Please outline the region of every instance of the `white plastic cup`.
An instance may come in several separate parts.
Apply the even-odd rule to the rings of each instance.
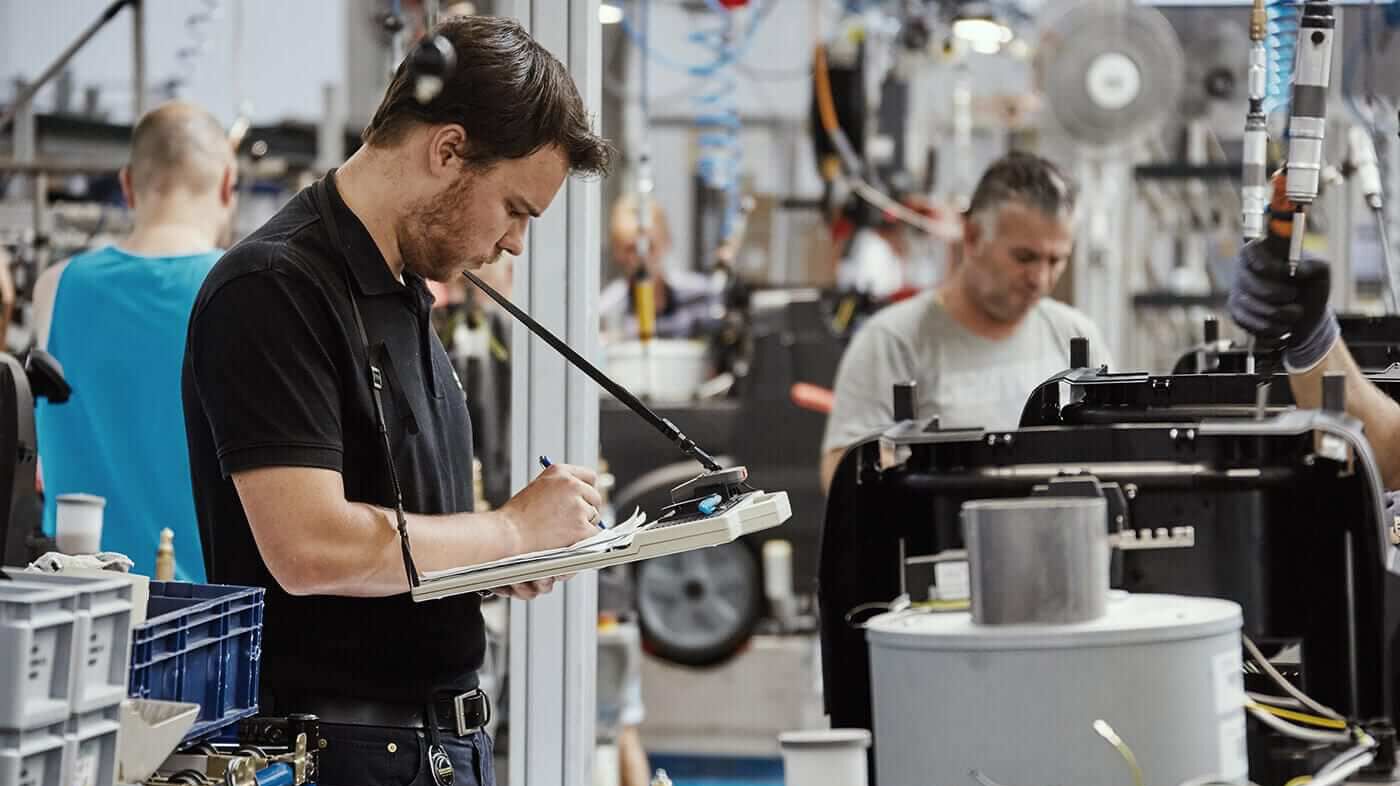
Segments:
[[[784,539],[774,539],[763,543],[762,552],[765,593],[774,616],[785,629],[792,621],[796,611],[796,601],[793,590],[792,567],[792,544]]]
[[[57,498],[57,511],[55,532],[57,548],[64,554],[93,554],[101,551],[101,539],[105,498],[88,494],[61,494]]]
[[[784,765],[784,782],[786,786],[868,786],[867,751],[871,743],[871,733],[863,729],[830,729],[787,732],[780,734],[779,739]]]

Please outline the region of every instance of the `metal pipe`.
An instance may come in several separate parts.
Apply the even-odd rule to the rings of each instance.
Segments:
[[[42,159],[22,160],[18,158],[0,157],[0,173],[7,172],[19,175],[30,175],[40,173],[59,175],[88,174],[108,174],[118,172],[123,164],[114,162],[92,161],[86,162],[55,159]]]
[[[1359,698],[1359,672],[1358,668],[1359,652],[1356,605],[1356,581],[1354,549],[1354,540],[1352,532],[1345,531],[1343,545],[1347,642],[1346,655],[1348,672],[1349,706],[1353,715],[1357,716],[1362,712]]]
[[[1064,465],[1058,469],[1069,472],[1085,469],[1102,481],[1126,481],[1135,483],[1141,491],[1190,489],[1201,490],[1242,491],[1297,483],[1297,473],[1289,469],[1275,468],[1261,468],[1256,475],[1246,476],[1219,470],[1198,470],[1177,474],[1155,474],[1142,472],[1140,467],[1114,468],[1108,465],[1096,464],[1086,467],[1079,465]],[[981,493],[990,491],[1027,492],[1034,484],[1056,476],[1057,468],[1048,468],[1043,475],[946,474],[937,472],[915,471],[896,474],[885,480],[895,486],[918,491],[967,491]]]
[[[1381,247],[1384,272],[1395,311],[1392,313],[1400,313],[1400,270],[1394,257],[1394,250],[1390,243],[1387,221],[1383,208],[1375,208],[1374,212],[1378,234],[1378,240]]]
[[[136,0],[115,0],[103,13],[100,17],[85,29],[59,56],[48,68],[22,92],[16,95],[15,99],[0,117],[0,131],[4,131],[24,107],[29,106],[37,92],[57,75],[87,42],[124,7]]]
[[[145,19],[143,0],[129,0],[132,8],[132,65],[133,69],[132,102],[132,123],[135,124],[145,111],[146,74]]]

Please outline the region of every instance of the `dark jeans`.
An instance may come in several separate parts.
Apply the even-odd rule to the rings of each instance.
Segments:
[[[321,723],[319,736],[327,742],[319,751],[319,775],[316,786],[435,786],[428,764],[428,740],[425,730],[388,727],[346,725]],[[484,730],[467,737],[457,737],[447,732],[442,732],[441,743],[455,769],[452,786],[495,786],[492,740]]]

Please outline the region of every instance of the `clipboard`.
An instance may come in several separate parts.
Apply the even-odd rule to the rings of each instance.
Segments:
[[[515,558],[505,565],[471,566],[427,573],[411,592],[413,601],[420,602],[638,561],[731,542],[746,535],[778,526],[792,517],[787,491],[752,491],[739,496],[710,516],[694,516],[672,520],[664,518],[638,527],[627,544],[603,551],[554,550],[537,559]]]

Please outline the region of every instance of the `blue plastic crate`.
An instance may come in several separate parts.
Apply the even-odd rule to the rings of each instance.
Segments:
[[[184,741],[204,740],[241,719],[257,714],[264,594],[261,588],[151,581],[147,621],[133,630],[129,695],[136,698],[192,702],[200,705],[200,713]]]

